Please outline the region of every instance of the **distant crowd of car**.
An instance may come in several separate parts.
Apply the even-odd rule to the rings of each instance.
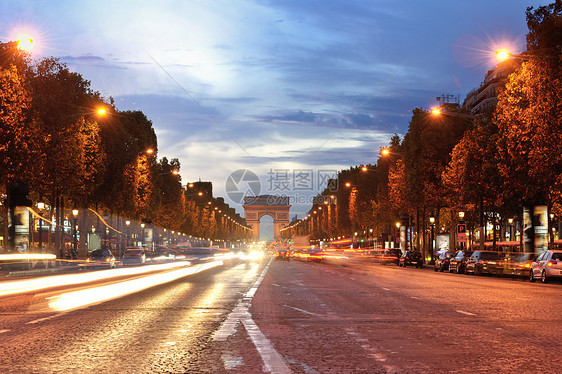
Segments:
[[[508,252],[459,250],[455,252],[443,252],[438,255],[434,264],[434,271],[445,271],[460,274],[489,275],[527,277],[532,282],[538,279],[545,283],[552,279],[562,280],[562,249],[549,249],[538,255],[531,253],[512,253]],[[422,255],[419,251],[407,251],[403,252],[399,249],[386,249],[378,257],[381,263],[386,264],[393,263],[403,267],[409,266],[424,267]]]

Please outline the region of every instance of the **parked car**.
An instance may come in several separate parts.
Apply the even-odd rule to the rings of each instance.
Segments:
[[[127,248],[123,256],[122,260],[123,264],[144,264],[146,261],[146,255],[144,249],[140,248]]]
[[[406,267],[407,266],[412,265],[416,267],[416,268],[421,267],[423,267],[423,258],[421,252],[417,251],[405,251],[402,255],[399,260],[398,266]]]
[[[453,273],[457,273],[459,274],[464,273],[466,264],[466,262],[471,255],[472,255],[472,251],[458,250],[455,254],[455,256],[450,259],[449,266],[449,272]]]
[[[449,269],[449,265],[450,259],[454,256],[454,252],[442,252],[435,260],[434,267],[434,271],[440,271],[442,272]]]
[[[476,275],[489,274],[494,274],[503,275],[503,262],[505,258],[505,254],[499,252],[491,251],[482,251],[478,250],[473,252],[471,256],[466,260],[465,269],[465,273],[468,274],[472,273]]]
[[[380,260],[381,264],[386,264],[393,263],[398,265],[399,264],[399,260],[402,255],[402,251],[400,249],[396,248],[388,248],[390,249],[385,249],[383,253],[381,255]]]
[[[91,252],[88,256],[86,260],[86,267],[102,267],[115,268],[116,266],[115,262],[115,258],[112,253],[109,249],[98,249]]]
[[[548,283],[549,279],[557,278],[562,280],[562,250],[547,250],[540,254],[534,263],[533,261],[529,274],[530,281],[533,282],[537,279],[541,279],[542,283]]]

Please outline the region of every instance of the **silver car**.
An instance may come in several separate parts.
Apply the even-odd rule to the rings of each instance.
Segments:
[[[532,283],[537,279],[541,279],[542,283],[547,283],[550,279],[555,278],[562,279],[562,250],[546,250],[532,263],[529,278]]]

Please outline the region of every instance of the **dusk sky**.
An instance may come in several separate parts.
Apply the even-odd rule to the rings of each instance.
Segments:
[[[158,137],[159,157],[179,158],[183,183],[200,179],[213,182],[215,196],[226,196],[225,181],[234,170],[248,169],[259,175],[262,184],[260,193],[281,193],[273,188],[271,179],[300,170],[333,171],[376,161],[380,147],[386,145],[394,132],[403,135],[407,130],[412,108],[429,108],[441,94],[460,95],[461,103],[469,91],[481,84],[487,70],[495,66],[494,52],[501,47],[523,51],[526,31],[525,7],[545,5],[552,1],[509,0],[435,1],[178,1],[85,1],[67,0],[47,1],[3,0],[0,4],[0,41],[14,40],[22,31],[35,39],[35,57],[55,56],[92,82],[92,87],[107,97],[113,97],[119,110],[142,110],[153,123]],[[310,191],[281,191],[286,194],[315,194],[325,188],[316,179]],[[310,208],[310,204],[294,204],[290,214],[301,216]],[[241,206],[226,198],[229,203],[242,213]]]

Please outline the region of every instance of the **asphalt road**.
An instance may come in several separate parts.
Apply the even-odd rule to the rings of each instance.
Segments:
[[[0,298],[0,373],[260,373],[264,372],[287,373],[499,373],[560,373],[562,284],[556,282],[545,285],[521,280],[439,273],[427,269],[401,268],[357,261],[319,263],[263,260],[230,263],[116,299],[66,312],[48,311],[44,300],[55,291],[50,290]]]

